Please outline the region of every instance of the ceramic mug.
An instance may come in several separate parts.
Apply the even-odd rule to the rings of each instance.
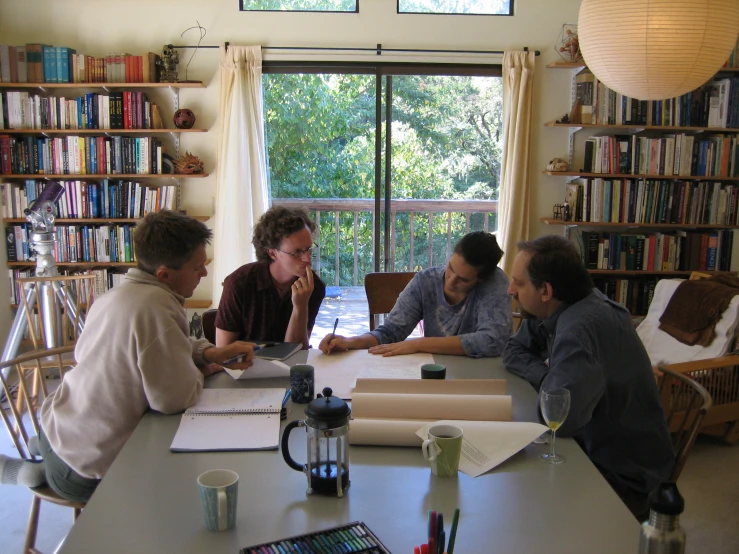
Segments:
[[[207,528],[212,531],[223,531],[231,529],[235,526],[237,507],[238,485],[239,475],[231,470],[217,469],[202,473],[197,480],[200,498],[203,506],[205,523]]]
[[[445,379],[446,373],[446,367],[442,365],[438,364],[425,364],[421,366],[421,375],[422,379]]]
[[[422,448],[423,457],[430,463],[432,474],[439,477],[452,477],[457,475],[461,454],[463,439],[463,429],[452,425],[436,425],[429,428],[428,433],[428,439],[423,441]]]

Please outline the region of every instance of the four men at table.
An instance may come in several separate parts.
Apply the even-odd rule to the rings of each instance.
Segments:
[[[351,337],[328,334],[318,346],[325,353],[356,349],[369,349],[370,353],[390,356],[422,352],[440,354],[466,355],[471,357],[500,356],[510,334],[512,323],[511,301],[507,293],[508,279],[503,271],[497,266],[503,254],[493,233],[472,232],[460,240],[446,266],[429,268],[418,273],[399,296],[392,310],[383,324],[367,334]],[[424,325],[424,337],[405,340],[422,320]]]
[[[557,432],[557,436],[572,436],[638,519],[643,521],[648,515],[647,496],[660,482],[669,478],[674,462],[673,450],[649,358],[626,309],[595,289],[575,247],[567,239],[557,236],[545,236],[535,240],[519,242],[519,252],[514,261],[509,291],[518,301],[526,318],[516,334],[509,340],[503,353],[504,366],[511,372],[527,380],[539,391],[563,386],[571,392],[571,405],[569,414]]]

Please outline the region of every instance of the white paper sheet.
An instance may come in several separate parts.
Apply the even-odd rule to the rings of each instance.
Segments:
[[[315,390],[318,394],[325,387],[331,387],[334,396],[344,399],[351,399],[356,382],[357,376],[379,378],[397,378],[401,379],[420,378],[420,367],[424,364],[434,363],[433,356],[429,354],[415,354],[385,357],[371,354],[366,350],[355,350],[327,355],[316,349],[310,349],[308,353],[307,363],[313,366],[315,371]]]
[[[246,370],[237,370],[224,367],[225,371],[235,379],[239,380],[282,377],[289,377],[289,366],[279,361],[272,361],[258,358],[254,358],[252,366]]]
[[[454,420],[443,420],[423,425],[415,434],[424,440],[428,435],[428,428],[435,425],[452,425],[462,428],[464,432],[462,452],[459,469],[465,474],[476,477],[490,470],[521,450],[533,440],[549,429],[545,426],[537,423],[527,422],[471,421]]]

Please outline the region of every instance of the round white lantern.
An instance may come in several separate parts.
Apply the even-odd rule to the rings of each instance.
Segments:
[[[581,0],[578,25],[579,43],[585,62],[594,75],[612,90],[640,100],[655,100],[675,97],[696,89],[710,79],[726,61],[736,44],[739,31],[739,0]]]

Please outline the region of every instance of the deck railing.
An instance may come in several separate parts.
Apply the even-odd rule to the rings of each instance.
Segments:
[[[498,200],[446,200],[424,199],[420,200],[398,199],[390,202],[391,213],[389,251],[385,253],[390,271],[410,270],[414,271],[440,263],[451,255],[452,248],[460,236],[474,230],[495,230],[497,223]],[[286,198],[274,198],[271,204],[288,207],[300,207],[309,211],[320,230],[316,237],[317,251],[313,268],[321,275],[333,273],[331,281],[336,285],[357,285],[363,283],[365,273],[372,270],[371,260],[364,259],[364,254],[374,252],[375,230],[375,199],[309,198],[298,199]],[[350,239],[353,248],[351,274],[341,282],[342,249],[345,257],[349,248],[346,239]],[[333,249],[333,267],[324,267],[325,272],[321,273],[322,249],[330,256]],[[425,255],[421,256],[416,253],[416,241],[426,242]],[[382,200],[380,211],[384,214],[385,204]],[[417,232],[425,225],[426,231]]]

